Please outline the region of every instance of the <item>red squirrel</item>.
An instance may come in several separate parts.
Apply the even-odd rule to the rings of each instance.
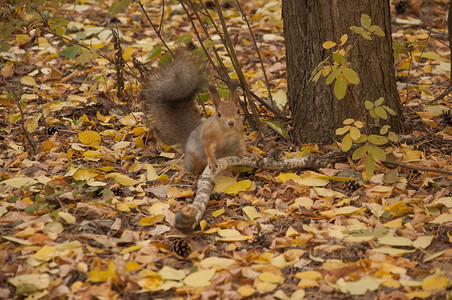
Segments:
[[[233,80],[230,91],[231,99],[226,101],[220,99],[217,89],[210,85],[209,90],[217,113],[203,122],[194,98],[197,92],[206,85],[205,75],[198,60],[186,53],[177,53],[171,63],[151,73],[146,85],[139,94],[145,115],[158,138],[168,145],[177,145],[183,149],[185,156],[185,166],[191,173],[201,174],[208,164],[212,171],[216,168],[216,159],[228,156],[248,153],[244,139],[242,118],[239,113],[237,92],[238,82]]]

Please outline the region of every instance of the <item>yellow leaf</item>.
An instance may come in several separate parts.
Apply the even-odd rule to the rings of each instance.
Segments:
[[[72,176],[75,180],[84,180],[88,181],[91,179],[93,179],[99,175],[99,174],[100,173],[95,170],[93,170],[79,169],[75,171]],[[71,176],[67,174],[66,174],[66,176]]]
[[[290,225],[286,232],[286,236],[289,237],[297,236],[301,234],[291,226]]]
[[[12,278],[8,279],[8,282],[17,287],[23,286],[26,285],[30,285],[34,286],[37,290],[42,290],[48,288],[48,287],[50,283],[50,278],[49,274],[44,273],[42,274],[29,274],[19,275]]]
[[[147,132],[147,129],[145,127],[139,126],[137,127],[135,127],[132,131],[133,134],[137,136],[138,136]]]
[[[71,224],[75,224],[76,219],[75,218],[72,214],[65,212],[60,211],[59,213],[58,211],[58,216],[62,218],[66,223]]]
[[[391,228],[396,229],[401,227],[402,225],[402,218],[400,218],[384,223],[383,226],[387,228]]]
[[[145,164],[144,166],[146,170],[146,177],[148,181],[152,181],[157,180],[159,176],[156,171],[154,167],[150,164]]]
[[[128,47],[124,50],[123,55],[123,57],[126,61],[130,59],[132,55],[135,51],[136,50],[132,47]]]
[[[433,220],[428,223],[438,224],[442,224],[452,222],[452,214],[449,214],[445,213],[440,215]]]
[[[21,78],[20,77],[20,82],[25,85],[32,86],[37,86],[37,84],[35,80],[35,79],[30,76],[25,76]]]
[[[19,178],[14,178],[5,180],[0,182],[0,183],[8,185],[15,188],[21,188],[25,186],[30,186],[35,184],[38,183],[37,181],[31,178],[25,177],[21,177]]]
[[[140,267],[139,263],[135,262],[136,261],[131,261],[126,264],[126,269],[128,272],[137,271],[141,268]]]
[[[361,210],[360,209],[360,208],[355,207],[351,206],[344,206],[346,207],[337,208],[333,208],[333,211],[338,214],[345,215],[343,216],[348,216],[356,213]]]
[[[316,271],[305,271],[303,272],[299,272],[295,274],[295,278],[296,277],[300,279],[308,279],[317,280],[322,280],[322,274]]]
[[[380,247],[372,250],[379,253],[387,254],[393,256],[400,256],[406,254],[415,252],[416,250],[397,249],[396,248],[384,247]]]
[[[434,237],[432,236],[420,236],[412,243],[414,247],[424,249],[428,247],[431,243]]]
[[[221,209],[214,211],[212,214],[213,217],[217,217],[224,213],[225,211],[224,207],[223,209],[222,207]]]
[[[142,226],[149,226],[153,225],[158,222],[160,222],[164,220],[164,216],[162,215],[154,215],[156,216],[148,217],[144,217],[139,220],[139,224]]]
[[[117,204],[116,202],[116,209],[119,209],[117,210],[125,212],[129,212],[132,210],[130,209],[131,205],[130,204],[122,202],[118,202]]]
[[[53,254],[56,250],[56,248],[52,246],[46,245],[45,244],[38,252],[37,251],[33,257],[34,259],[43,261],[47,261],[53,258]]]
[[[99,161],[103,155],[101,151],[86,150],[83,154],[86,160],[93,161]]]
[[[247,191],[251,189],[252,187],[252,181],[250,180],[243,180],[238,182],[226,188],[225,189],[225,193],[232,194],[234,195],[240,192]]]
[[[281,276],[270,272],[263,272],[259,277],[260,280],[264,282],[273,283],[283,283],[284,281],[284,277]]]
[[[217,232],[222,237],[217,239],[220,241],[238,241],[251,240],[254,238],[251,236],[246,236],[242,235],[235,229],[222,229]]]
[[[384,280],[370,279],[364,279],[354,282],[345,283],[345,285],[344,286],[340,286],[340,290],[343,292],[348,292],[352,295],[364,295],[369,289],[369,291],[373,291],[377,290],[380,285],[383,281]]]
[[[86,145],[95,146],[99,146],[101,141],[101,137],[100,137],[99,133],[96,132],[91,130],[87,130],[87,131],[80,132],[78,135],[80,142]]]
[[[256,290],[251,286],[249,285],[242,285],[244,286],[240,286],[237,291],[242,297],[248,297],[255,293]]]
[[[168,266],[164,266],[158,273],[164,280],[172,280],[179,281],[185,278],[186,276],[185,272],[182,270],[177,270]]]
[[[85,103],[89,102],[88,101],[86,98],[78,95],[69,95],[68,98],[68,100],[76,102]],[[88,122],[91,123],[91,121]],[[86,115],[85,116],[86,118]]]
[[[223,176],[219,175],[221,176],[216,176],[215,181],[215,185],[213,191],[213,192],[220,193],[224,192],[226,188],[232,185],[237,182],[237,178],[235,177],[227,176]]]
[[[412,242],[410,239],[403,237],[385,236],[378,239],[378,243],[381,244],[393,246],[412,246]]]
[[[425,278],[422,283],[422,287],[424,291],[439,290],[445,290],[447,287],[449,283],[449,279],[442,274],[438,273],[436,273],[432,275]]]
[[[323,43],[322,46],[325,49],[329,49],[335,47],[337,44],[335,42],[331,41],[327,41]]]
[[[197,272],[195,272],[186,277],[183,281],[186,285],[194,287],[203,287],[210,286],[210,281],[215,273],[215,269],[208,269],[210,270],[205,270]]]
[[[190,189],[184,189],[175,187],[171,187],[167,192],[167,197],[170,198],[178,198],[193,197],[194,195],[194,191]]]
[[[419,299],[417,298],[423,299],[428,298],[431,294],[431,293],[424,291],[413,291],[415,292],[411,292],[404,294],[410,299]]]
[[[110,173],[105,176],[108,177],[115,179],[118,183],[119,183],[125,186],[132,186],[138,184],[138,181],[120,173]]]
[[[95,269],[90,272],[87,279],[92,282],[107,282],[107,281],[116,279],[115,266],[114,262],[110,261],[108,267],[109,268],[105,271]]]
[[[251,221],[257,218],[261,217],[261,215],[259,214],[254,206],[247,206],[243,208],[242,209],[242,210],[247,216]]]
[[[119,121],[122,125],[129,126],[135,126],[137,122],[136,118],[130,115],[127,115],[119,119]]]
[[[298,179],[299,181],[301,178],[300,176],[294,173],[280,173],[280,175],[276,178],[279,178],[284,183],[289,180],[293,180],[295,183]]]
[[[255,287],[260,294],[272,292],[278,285],[273,283],[265,282],[258,280],[256,280],[254,284]]]
[[[202,267],[207,269],[211,268],[215,268],[216,270],[220,270],[225,269],[229,267],[234,264],[237,264],[237,261],[233,259],[224,258],[218,257],[207,257],[209,258],[203,259],[200,263]]]
[[[122,250],[120,253],[120,254],[129,253],[142,249],[144,247],[141,245],[134,245],[136,246],[132,246]]]

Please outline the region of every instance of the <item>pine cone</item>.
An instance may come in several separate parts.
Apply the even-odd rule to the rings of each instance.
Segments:
[[[189,256],[191,254],[192,250],[190,245],[186,240],[182,239],[177,239],[173,241],[172,241],[170,245],[170,251],[173,252],[179,256],[185,258]]]

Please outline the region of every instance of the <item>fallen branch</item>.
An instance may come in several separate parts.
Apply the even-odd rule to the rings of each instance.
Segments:
[[[382,161],[383,164],[388,165],[397,166],[408,169],[420,171],[431,172],[439,173],[443,174],[452,175],[452,172],[450,171],[443,170],[439,169],[429,168],[420,167],[408,165],[402,163],[396,162]]]
[[[174,225],[179,231],[186,233],[193,232],[195,228],[202,218],[210,199],[210,195],[214,186],[214,179],[217,174],[226,169],[233,166],[243,166],[257,169],[280,170],[307,169],[316,169],[324,167],[331,163],[344,159],[349,156],[354,149],[344,153],[341,149],[337,149],[322,156],[311,155],[300,158],[294,158],[279,160],[273,156],[256,160],[254,158],[245,156],[241,157],[239,156],[227,157],[217,160],[217,168],[213,173],[208,166],[204,171],[199,179],[197,192],[193,203],[186,205],[179,210],[176,214]]]

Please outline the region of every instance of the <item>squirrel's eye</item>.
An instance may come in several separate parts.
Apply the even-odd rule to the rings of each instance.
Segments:
[[[237,109],[237,114],[240,114],[240,109]]]
[[[221,113],[219,112],[217,112],[218,117],[221,117]]]

